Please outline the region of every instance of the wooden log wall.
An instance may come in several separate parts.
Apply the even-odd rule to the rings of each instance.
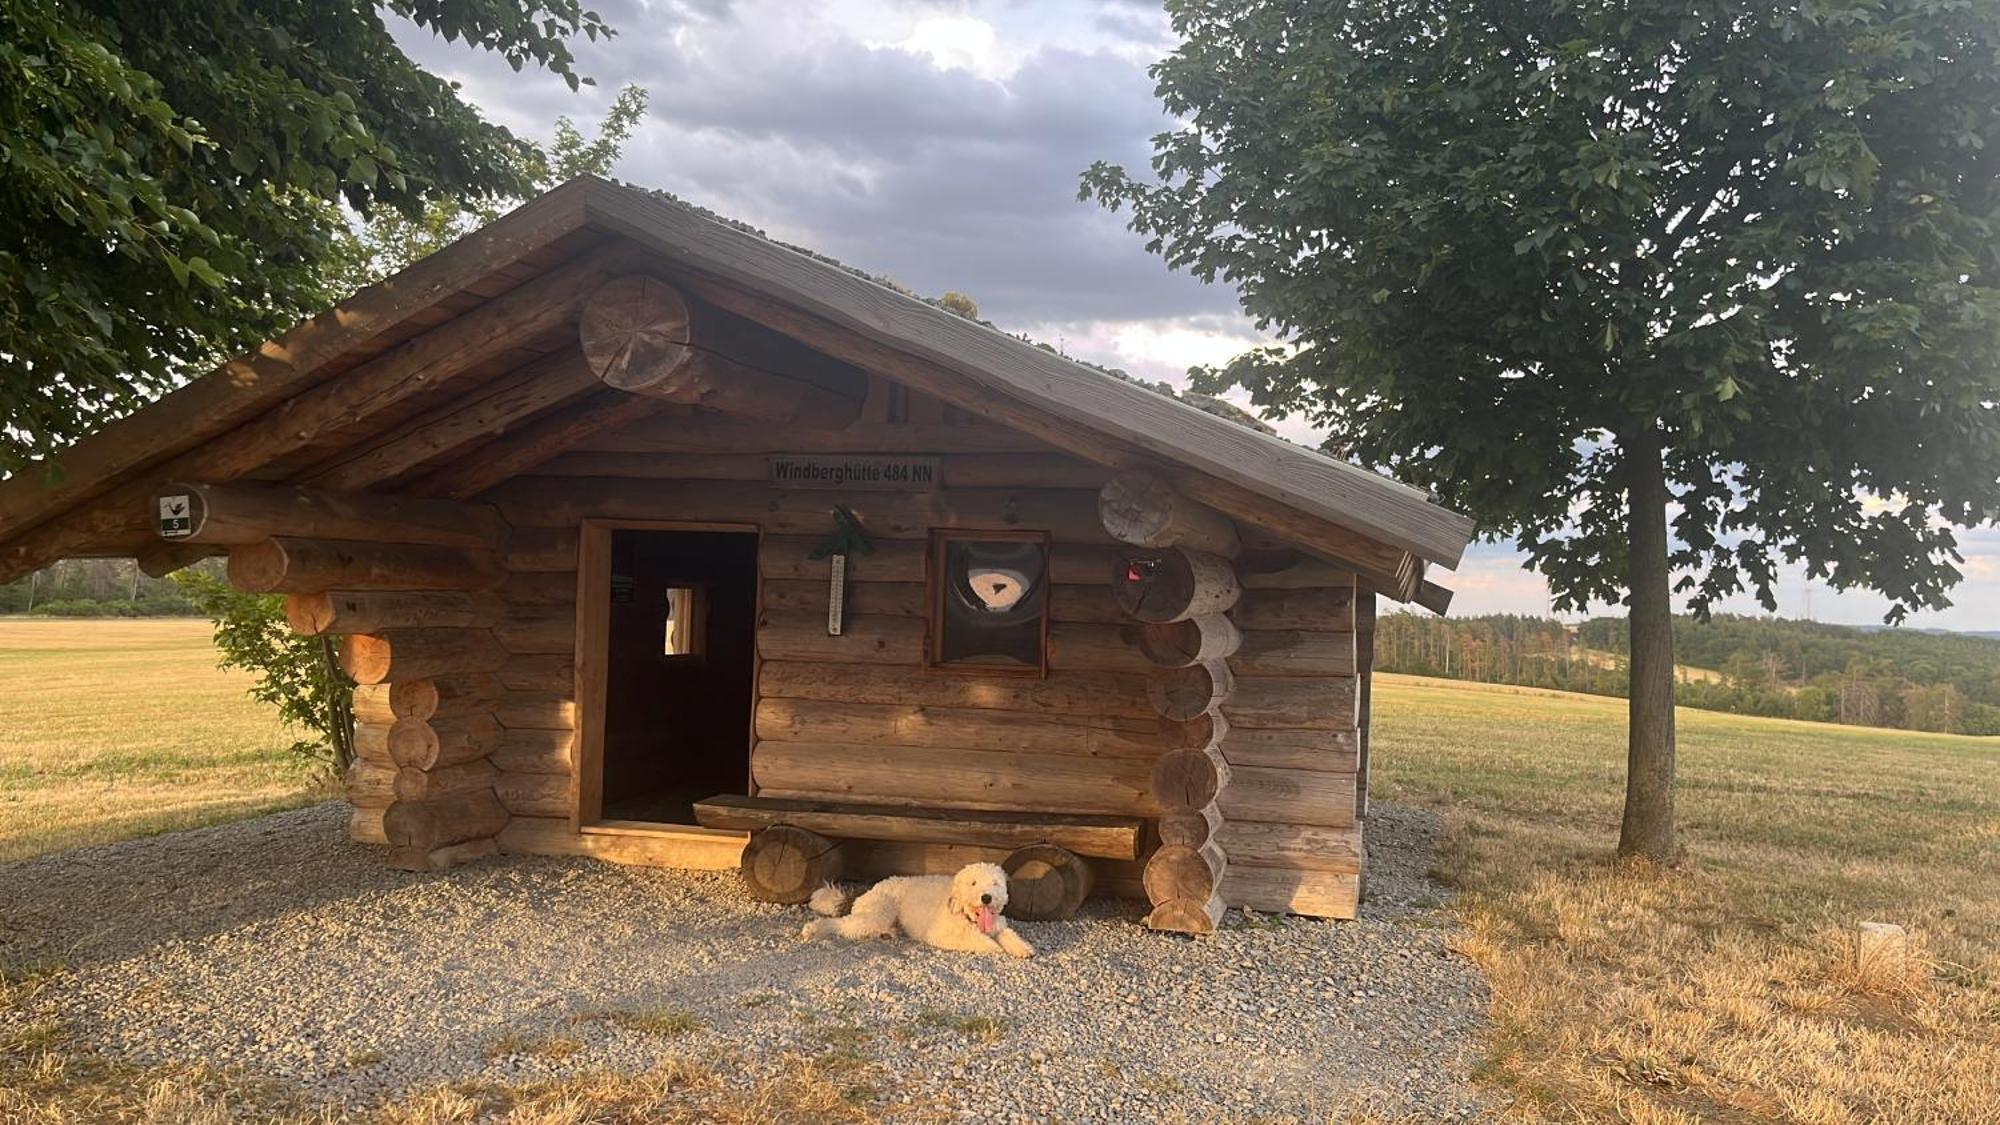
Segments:
[[[505,694],[497,675],[517,637],[528,647],[543,646],[548,621],[512,608],[502,592],[498,550],[506,529],[492,506],[264,485],[196,485],[172,485],[162,494],[191,498],[193,515],[186,538],[227,548],[230,581],[244,590],[285,594],[287,622],[301,634],[338,636],[341,666],[355,680],[356,758],[345,780],[352,807],[350,834],[356,841],[388,845],[391,865],[408,870],[433,870],[494,853],[510,817],[496,787],[502,771],[492,759],[502,731],[495,713]]]
[[[769,485],[762,453],[722,452],[742,425],[717,417],[678,418],[670,431],[652,420],[610,433],[488,493],[513,528],[499,556],[507,577],[500,596],[511,605],[535,582],[575,595],[576,522],[592,518],[747,524],[761,527],[757,691],[751,760],[752,782],[761,795],[888,804],[1153,816],[1159,811],[1148,781],[1164,742],[1147,695],[1150,666],[1127,637],[1129,623],[1106,580],[1116,560],[1112,541],[1096,517],[1096,493],[1110,472],[983,423],[886,422],[875,404],[845,432],[794,431],[783,436],[824,452],[927,452],[909,433],[920,429],[937,448],[979,450],[938,454],[942,486],[930,492],[784,490]],[[941,674],[924,669],[927,537],[937,527],[1051,532],[1051,669],[1044,680]],[[570,746],[523,745],[517,729],[503,729],[498,792],[516,819],[511,838],[548,837],[571,800]],[[826,635],[827,562],[808,557],[831,530],[830,508],[846,504],[861,518],[875,549],[850,557],[844,634]],[[496,673],[511,698],[533,695],[574,704],[574,649],[513,655]],[[1100,881],[1107,890],[1139,891],[1137,866]],[[739,449],[784,451],[766,433]]]
[[[1220,746],[1232,779],[1219,802],[1224,818],[1216,833],[1230,860],[1222,891],[1228,904],[1257,910],[1352,918],[1358,904],[1363,858],[1358,760],[1366,736],[1364,703],[1366,642],[1358,632],[1358,622],[1369,616],[1354,575],[1288,549],[1247,550],[1236,562],[1244,590],[1229,616],[1243,638],[1231,661],[1236,690],[1220,711],[1229,728]]]

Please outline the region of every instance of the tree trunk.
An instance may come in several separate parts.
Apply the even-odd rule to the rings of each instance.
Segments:
[[[1648,423],[1641,433],[1626,441],[1625,459],[1630,515],[1628,554],[1629,624],[1631,643],[1628,737],[1628,777],[1619,853],[1671,864],[1677,854],[1673,785],[1675,758],[1674,665],[1666,509],[1669,497],[1664,478],[1662,439],[1656,424]]]

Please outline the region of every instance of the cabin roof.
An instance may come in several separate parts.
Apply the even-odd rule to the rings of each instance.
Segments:
[[[516,372],[560,346],[554,331],[498,329],[506,345],[477,364],[447,367],[450,325],[483,306],[501,307],[538,284],[550,290],[594,257],[638,253],[703,298],[856,363],[1109,465],[1170,468],[1205,501],[1280,537],[1373,574],[1385,594],[1430,603],[1448,595],[1423,580],[1425,562],[1455,567],[1475,528],[1470,518],[1432,502],[1424,492],[1241,424],[899,292],[853,269],[652,192],[587,177],[569,182],[272,341],[103,428],[52,458],[0,481],[0,581],[68,555],[138,554],[155,544],[145,503],[154,485],[175,479],[298,480],[314,449],[336,448],[412,425],[414,412],[473,384]],[[413,392],[411,383],[437,374],[438,386]],[[376,398],[402,405],[377,411]]]

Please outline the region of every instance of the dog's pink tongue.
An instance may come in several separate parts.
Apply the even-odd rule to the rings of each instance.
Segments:
[[[987,905],[982,905],[977,909],[976,924],[981,933],[991,934],[997,925],[995,915],[991,907]]]

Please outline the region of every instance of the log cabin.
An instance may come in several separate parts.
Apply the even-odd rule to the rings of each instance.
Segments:
[[[0,484],[0,581],[68,556],[134,556],[153,574],[221,554],[236,588],[282,596],[292,629],[333,639],[356,692],[351,834],[401,869],[432,870],[499,853],[583,855],[621,863],[739,870],[751,894],[794,903],[826,878],[946,871],[978,858],[1006,864],[1021,917],[1062,917],[1091,892],[1143,899],[1153,928],[1210,933],[1227,907],[1351,918],[1361,894],[1369,764],[1371,630],[1378,599],[1446,608],[1429,568],[1456,565],[1474,526],[1416,490],[978,323],[654,193],[587,177],[567,184]]]

